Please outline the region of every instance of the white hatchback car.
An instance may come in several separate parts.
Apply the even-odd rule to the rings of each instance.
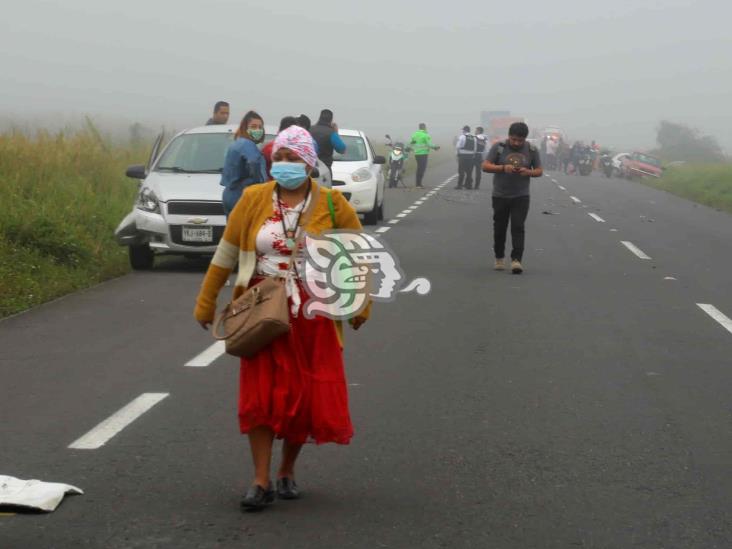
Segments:
[[[339,135],[346,145],[346,150],[344,154],[335,153],[332,168],[332,187],[342,192],[346,198],[358,213],[364,214],[364,225],[374,225],[384,218],[385,180],[382,167],[386,162],[385,157],[376,155],[372,146],[366,135],[362,131],[339,129]]]
[[[159,154],[162,136],[155,143],[147,166],[141,165],[129,166],[127,176],[141,181],[140,188],[131,212],[126,216],[115,231],[117,242],[129,248],[130,265],[136,270],[153,268],[156,254],[174,254],[188,256],[212,255],[227,225],[222,203],[222,188],[219,184],[226,152],[234,137],[238,125],[212,125],[186,130],[176,135]],[[320,161],[315,179],[322,186],[330,188],[330,172]],[[266,126],[266,141],[273,139],[278,128]]]

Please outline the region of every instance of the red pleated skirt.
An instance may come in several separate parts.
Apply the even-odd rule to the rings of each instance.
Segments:
[[[342,349],[333,320],[322,317],[307,320],[300,311],[299,315],[291,319],[291,329],[289,333],[277,339],[251,359],[241,359],[238,415],[241,433],[247,433],[255,427],[264,426],[270,427],[277,437],[294,444],[302,444],[307,442],[348,444],[354,433],[349,412],[347,387],[344,369]],[[301,287],[301,300],[304,305],[309,296]]]

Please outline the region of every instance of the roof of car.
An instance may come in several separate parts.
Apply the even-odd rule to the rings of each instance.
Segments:
[[[218,133],[234,133],[238,128],[238,124],[228,124],[224,125],[209,125],[196,127],[187,129],[182,133],[189,134]],[[339,129],[339,135],[343,136],[356,137],[362,136],[362,132],[358,130],[346,129]],[[269,134],[277,133],[277,126],[271,125],[265,125],[265,131]]]

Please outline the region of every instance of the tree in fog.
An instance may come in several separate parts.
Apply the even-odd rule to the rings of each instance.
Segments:
[[[698,131],[686,125],[663,120],[660,124],[657,131],[657,140],[659,147],[658,154],[666,160],[676,160],[692,162],[719,162],[724,160],[724,155],[716,137],[708,135],[700,135]]]

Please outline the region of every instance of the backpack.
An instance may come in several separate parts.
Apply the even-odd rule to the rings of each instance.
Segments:
[[[476,139],[474,135],[467,133],[469,134],[465,134],[465,141],[462,150],[475,151],[476,147]]]

